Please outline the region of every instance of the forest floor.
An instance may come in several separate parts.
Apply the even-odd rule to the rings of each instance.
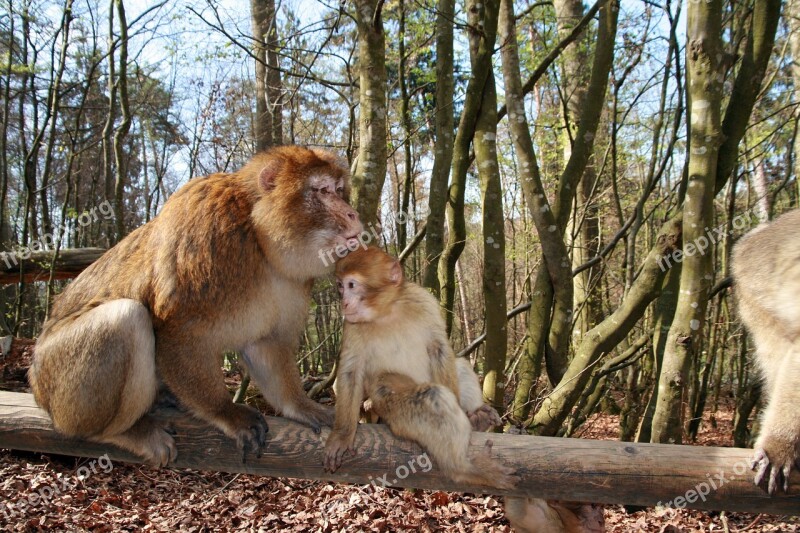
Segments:
[[[481,531],[512,532],[504,515],[501,497],[404,489],[380,489],[305,480],[186,470],[160,469],[120,463],[94,462],[84,459],[5,450],[0,450],[0,531],[68,530],[109,531],[145,530],[166,531],[286,530],[291,531]],[[604,515],[608,532],[710,532],[715,531],[800,532],[800,517],[651,509],[627,514],[621,506],[606,506]],[[16,343],[11,355],[0,359],[0,389],[26,391],[25,375],[32,347],[27,343]],[[706,414],[696,445],[731,446],[731,409],[727,406],[714,414],[716,428],[709,423],[711,413]],[[619,436],[616,416],[596,415],[581,428],[580,438],[614,440]]]

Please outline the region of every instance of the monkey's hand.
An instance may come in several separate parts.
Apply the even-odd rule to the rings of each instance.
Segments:
[[[469,420],[472,426],[473,431],[485,432],[486,431],[502,424],[502,420],[495,409],[488,405],[484,404],[473,412],[467,414]]]
[[[770,495],[774,494],[779,486],[788,494],[790,472],[798,467],[798,459],[800,455],[798,448],[798,442],[788,439],[783,436],[777,436],[767,432],[762,435],[756,443],[754,456],[751,462],[751,469],[756,471],[754,480],[756,485],[760,485],[762,481],[767,480],[767,490]]]
[[[263,415],[256,409],[249,406],[238,404],[231,404],[233,410],[228,412],[230,415],[225,423],[226,427],[226,433],[232,438],[236,440],[238,448],[242,453],[242,462],[245,463],[248,452],[254,452],[256,457],[260,457],[260,453],[266,442],[266,436],[268,429],[267,423]]]
[[[345,454],[352,456],[355,454],[354,444],[355,438],[355,432],[343,432],[333,430],[329,435],[325,446],[323,462],[325,470],[332,473],[336,471],[341,465]]]

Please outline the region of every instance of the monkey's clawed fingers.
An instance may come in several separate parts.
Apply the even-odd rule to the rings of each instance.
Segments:
[[[232,432],[238,447],[242,454],[242,462],[245,463],[248,453],[255,452],[255,457],[260,457],[261,453],[261,449],[265,446],[268,427],[266,420],[260,412],[252,407],[241,405],[237,405],[237,424]]]
[[[767,480],[767,490],[770,495],[775,494],[779,487],[788,494],[789,486],[789,477],[795,462],[795,458],[788,458],[784,461],[778,460],[771,460],[766,450],[761,447],[757,447],[751,463],[751,469],[756,471],[754,480],[756,485],[760,485],[762,481]]]
[[[324,451],[323,464],[326,471],[333,473],[341,466],[345,454],[352,456],[355,454],[353,443],[354,440],[346,436],[341,436],[332,432],[329,436]]]

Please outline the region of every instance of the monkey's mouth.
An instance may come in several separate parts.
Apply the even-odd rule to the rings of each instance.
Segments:
[[[349,313],[343,313],[343,317],[346,322],[355,323],[357,323],[363,321],[363,319],[359,313],[357,312],[353,312]]]
[[[346,235],[344,238],[345,242],[348,248],[348,249],[352,246],[357,246],[360,244],[359,233],[355,233],[347,237]]]

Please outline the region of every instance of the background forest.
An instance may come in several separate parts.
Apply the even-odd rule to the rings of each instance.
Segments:
[[[484,379],[484,394],[513,427],[541,435],[571,435],[597,410],[619,414],[619,438],[647,442],[690,442],[697,436],[704,410],[714,417],[723,402],[734,410],[733,442],[747,446],[760,392],[748,359],[749,343],[732,306],[728,259],[735,239],[759,223],[798,206],[800,168],[797,101],[800,94],[800,3],[771,0],[666,2],[601,0],[585,6],[580,0],[360,0],[330,4],[322,0],[182,1],[171,2],[14,0],[0,7],[0,232],[1,266],[8,271],[36,251],[108,247],[155,216],[175,189],[195,177],[239,168],[256,150],[286,142],[327,147],[344,155],[353,166],[354,203],[367,226],[380,233],[383,247],[402,258],[407,276],[440,296],[455,350],[471,358]],[[48,260],[37,281],[0,286],[1,334],[35,338],[52,297],[65,286]],[[316,287],[299,362],[304,375],[326,377],[334,369],[341,329],[336,291],[323,279]]]

